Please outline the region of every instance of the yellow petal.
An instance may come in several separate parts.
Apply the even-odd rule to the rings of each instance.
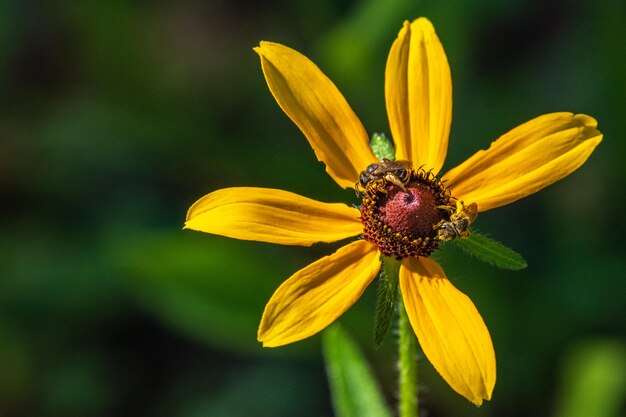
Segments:
[[[510,203],[538,191],[570,174],[583,164],[602,139],[602,133],[596,129],[597,121],[588,115],[562,112],[543,115],[527,122],[510,131],[492,143],[488,149],[479,151],[464,162],[444,175],[441,180],[446,180],[453,196],[464,201],[477,203],[480,211],[484,211]]]
[[[411,23],[405,22],[391,48],[387,63],[385,75],[385,90],[387,110],[392,134],[396,145],[397,159],[404,159],[412,161],[415,168],[423,165],[437,174],[442,167],[447,151],[452,109],[452,85],[449,65],[443,48],[430,21],[425,18],[419,18]]]
[[[279,44],[268,42],[261,42],[260,46],[253,49],[260,55],[263,72],[271,92],[282,109],[305,135],[319,160],[326,164],[326,171],[343,188],[353,187],[360,174],[369,164],[377,161],[368,144],[368,136],[363,126],[335,85],[329,80],[315,64],[303,55],[294,50]]]
[[[185,228],[239,239],[260,241],[280,244],[309,246],[314,243],[336,241],[362,233],[362,225],[359,219],[360,214],[358,210],[341,203],[324,203],[282,190],[246,187],[237,187],[218,190],[203,197],[191,206],[187,214]]]
[[[294,274],[277,289],[266,306],[258,332],[258,339],[266,347],[275,347],[298,341],[313,335],[329,325],[355,303],[380,269],[379,253],[375,246],[363,240],[359,240],[346,245],[333,254],[320,259]]]
[[[407,258],[403,261],[400,271],[400,286],[407,314],[425,355],[448,384],[458,393],[477,405],[490,398],[495,384],[496,376],[495,355],[489,333],[480,315],[471,300],[451,284],[438,264],[429,258]]]

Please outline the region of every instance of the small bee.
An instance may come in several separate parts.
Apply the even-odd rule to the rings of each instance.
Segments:
[[[462,201],[457,201],[456,205],[456,209],[451,206],[439,206],[438,208],[444,209],[452,212],[449,221],[442,220],[432,228],[437,230],[437,239],[441,241],[447,241],[452,240],[458,237],[467,238],[470,234],[469,229],[471,225],[476,218],[478,213],[478,206],[476,203],[472,203],[467,206],[466,207]]]
[[[359,180],[355,185],[355,189],[358,193],[362,194],[371,189],[375,191],[386,193],[385,186],[389,183],[396,185],[406,192],[406,184],[410,181],[411,175],[411,164],[407,161],[394,161],[384,158],[382,162],[370,164],[360,175]]]

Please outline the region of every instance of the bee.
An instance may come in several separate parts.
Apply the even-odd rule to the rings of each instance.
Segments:
[[[449,221],[443,220],[433,227],[437,232],[437,239],[441,241],[447,241],[455,239],[457,237],[465,238],[470,236],[469,228],[478,215],[478,205],[474,202],[466,206],[462,201],[457,201],[456,208],[451,206],[440,206],[437,207],[452,212]]]
[[[355,185],[355,189],[357,193],[362,194],[371,189],[378,192],[386,193],[385,186],[389,183],[396,185],[401,189],[406,192],[406,184],[411,180],[411,163],[407,161],[394,161],[384,158],[382,162],[370,164],[359,176],[359,180]]]

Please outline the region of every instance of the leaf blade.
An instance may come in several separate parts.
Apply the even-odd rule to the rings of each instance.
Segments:
[[[526,268],[528,265],[524,258],[518,253],[499,242],[479,233],[472,231],[470,238],[462,238],[454,239],[453,242],[465,252],[481,261],[500,268],[510,270],[520,270]]]
[[[400,262],[390,257],[382,257],[382,267],[379,274],[375,315],[374,340],[374,347],[377,349],[381,347],[385,338],[388,333],[393,316],[397,306],[398,286],[398,274]]]
[[[337,417],[392,417],[392,414],[384,400],[383,396],[370,368],[363,355],[356,344],[340,326],[335,324],[326,330],[323,335],[323,349],[333,402],[333,406]]]
[[[383,133],[373,133],[373,134],[370,140],[370,146],[375,156],[381,161],[384,159],[395,160],[395,150],[393,142]]]

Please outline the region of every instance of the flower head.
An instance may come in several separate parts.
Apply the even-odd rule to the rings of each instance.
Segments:
[[[405,177],[387,168],[365,170],[373,164],[380,164],[369,147],[367,132],[335,85],[308,58],[283,45],[264,41],[256,48],[267,83],[278,104],[303,133],[331,177],[340,187],[349,188],[363,182],[361,210],[339,203],[323,203],[281,190],[241,187],[218,190],[199,199],[188,211],[185,228],[242,239],[302,246],[363,236],[296,272],[277,289],[266,306],[257,336],[265,347],[279,346],[305,339],[325,328],[353,305],[380,270],[382,254],[400,259],[399,284],[408,317],[426,357],[453,389],[477,405],[490,398],[495,382],[495,356],[489,332],[472,301],[452,285],[439,265],[428,256],[447,235],[438,231],[444,226],[453,228],[460,235],[478,213],[507,204],[537,191],[570,174],[582,165],[602,139],[595,120],[583,114],[555,113],[540,116],[512,130],[437,179],[447,152],[452,106],[451,76],[446,56],[431,23],[426,18],[405,22],[390,50],[385,73],[385,100],[397,158],[410,164]],[[361,181],[363,171],[370,175]]]

